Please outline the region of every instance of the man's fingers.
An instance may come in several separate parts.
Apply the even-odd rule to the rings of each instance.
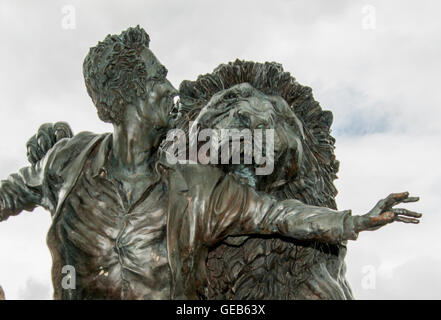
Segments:
[[[401,221],[399,222],[409,223],[418,224],[419,222],[419,220],[417,219],[404,217],[402,216],[397,216],[396,218],[395,216],[395,221]]]
[[[420,198],[418,197],[409,197],[401,201],[402,203],[415,202],[420,200]]]
[[[398,209],[393,209],[395,216],[394,220],[406,223],[411,223],[415,224],[419,223],[419,219],[416,218],[422,218],[422,214],[416,212],[401,208],[396,208]]]
[[[399,193],[394,193],[390,194],[385,200],[384,203],[384,209],[387,208],[389,208],[401,202],[405,201],[409,196],[409,192],[403,192]]]
[[[411,217],[418,218],[422,217],[422,214],[417,212],[416,212],[401,208],[394,208],[393,211],[395,214],[396,215]]]

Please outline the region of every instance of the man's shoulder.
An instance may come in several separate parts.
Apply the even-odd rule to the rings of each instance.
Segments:
[[[72,137],[63,139],[57,142],[48,153],[48,163],[50,167],[57,171],[61,170],[70,166],[70,164],[80,160],[79,158],[86,156],[88,152],[91,148],[111,134],[111,133],[98,134],[86,131],[79,133]]]
[[[61,140],[54,145],[54,148],[61,150],[61,149],[73,151],[77,151],[76,149],[80,150],[89,144],[92,140],[99,140],[104,138],[111,134],[111,133],[98,134],[87,131],[84,131],[77,134],[70,138],[66,138]]]

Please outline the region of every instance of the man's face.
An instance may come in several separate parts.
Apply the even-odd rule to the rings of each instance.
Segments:
[[[159,128],[167,127],[169,120],[171,111],[174,105],[174,98],[178,93],[178,92],[167,79],[167,70],[158,60],[150,50],[147,48],[142,51],[141,56],[145,63],[147,70],[146,92],[147,92],[145,99],[140,100],[137,106],[139,115],[147,121],[151,122],[155,126]]]

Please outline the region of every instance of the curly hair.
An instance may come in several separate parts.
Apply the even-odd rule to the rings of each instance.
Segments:
[[[122,121],[124,106],[132,102],[138,97],[143,97],[146,93],[147,72],[145,63],[140,56],[141,51],[149,46],[150,39],[145,30],[138,25],[134,28],[129,28],[118,35],[108,35],[104,40],[90,49],[83,63],[83,73],[88,93],[97,109],[99,118],[103,121],[118,124]]]

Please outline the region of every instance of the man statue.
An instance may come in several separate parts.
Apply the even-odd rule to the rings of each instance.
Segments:
[[[103,121],[113,123],[114,133],[98,134],[83,132],[69,138],[61,138],[42,158],[0,183],[0,222],[24,210],[31,211],[37,206],[42,206],[52,213],[52,223],[46,239],[53,259],[52,276],[55,299],[198,299],[206,297],[209,280],[206,264],[209,250],[228,237],[250,235],[275,235],[300,240],[315,240],[326,244],[356,239],[360,231],[373,230],[395,221],[418,223],[421,214],[406,210],[392,208],[398,203],[418,201],[407,193],[392,194],[379,202],[368,214],[351,216],[350,211],[339,211],[323,207],[308,205],[294,199],[281,200],[257,190],[233,174],[214,166],[199,164],[169,164],[160,145],[170,127],[170,113],[174,107],[173,99],[178,93],[166,78],[167,70],[157,59],[149,48],[149,36],[141,27],[130,28],[119,35],[110,35],[90,50],[84,62],[83,71],[87,90]],[[262,99],[250,99],[248,103],[262,103]]]

